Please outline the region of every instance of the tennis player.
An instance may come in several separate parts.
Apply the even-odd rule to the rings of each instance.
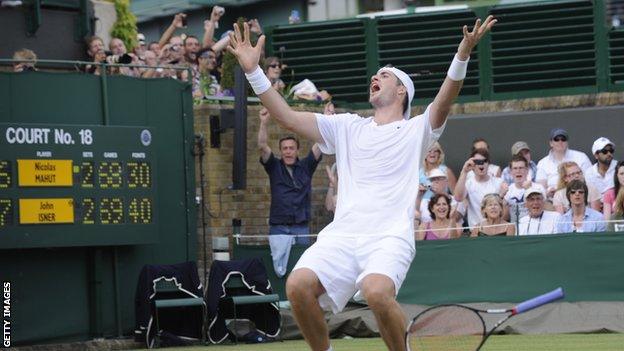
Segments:
[[[396,296],[415,254],[413,219],[419,179],[419,167],[429,146],[440,137],[453,101],[458,95],[465,77],[471,51],[496,22],[490,15],[483,23],[478,18],[471,32],[463,26],[463,37],[438,94],[423,114],[410,119],[410,104],[414,95],[414,84],[406,73],[394,67],[383,67],[371,78],[369,100],[374,109],[374,116],[366,118],[347,113],[330,116],[292,110],[279,93],[272,88],[270,82],[258,64],[266,38],[261,35],[255,47],[249,42],[249,25],[243,24],[243,33],[235,24],[228,50],[235,55],[255,93],[281,126],[319,144],[324,153],[335,154],[339,177],[337,205],[334,220],[319,233],[317,242],[304,253],[288,278],[286,289],[297,324],[311,349],[315,351],[332,350],[323,310],[340,311],[359,288],[375,316],[382,337],[389,350],[404,350],[407,323]]]

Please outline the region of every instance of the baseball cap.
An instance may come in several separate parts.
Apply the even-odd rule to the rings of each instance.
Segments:
[[[447,174],[438,168],[435,168],[429,172],[428,179],[437,178],[444,177],[442,178],[447,178]]]
[[[530,150],[530,148],[528,144],[526,142],[522,141],[518,141],[514,143],[511,148],[511,152],[512,156],[515,155],[516,155],[521,151],[525,149]]]
[[[563,137],[569,138],[567,131],[561,128],[556,128],[551,130],[550,137],[551,140],[555,138],[557,136],[565,136]]]
[[[611,146],[615,147],[614,145],[608,138],[604,137],[599,137],[601,138],[596,139],[593,144],[592,147],[592,153],[594,154],[599,151],[603,149],[608,145],[613,145]]]
[[[414,85],[411,79],[408,74],[397,68],[393,67],[383,67],[378,70],[377,74],[383,71],[388,71],[394,74],[402,83],[406,87],[408,94],[408,109],[404,112],[403,116],[406,120],[410,118],[410,110],[411,103],[413,99],[415,91]]]
[[[140,45],[144,45],[145,43],[145,38],[144,34],[140,33],[137,34],[137,39]]]
[[[543,195],[541,196],[545,196],[545,195],[541,187],[539,187],[534,184],[534,185],[525,190],[524,195],[525,199],[529,197],[532,193],[533,194],[537,193]]]

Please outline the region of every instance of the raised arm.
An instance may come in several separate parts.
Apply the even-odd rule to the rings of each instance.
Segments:
[[[454,190],[454,194],[456,201],[461,202],[466,198],[466,186],[467,176],[470,171],[474,169],[474,162],[473,158],[469,158],[465,163],[461,171]]]
[[[337,187],[338,183],[337,178],[337,174],[333,172],[331,167],[326,165],[325,169],[329,180],[328,189],[326,194],[325,203],[325,209],[331,212],[335,212],[336,205],[337,201]]]
[[[169,27],[166,30],[161,37],[159,41],[159,47],[161,48],[166,44],[167,44],[170,39],[173,35],[177,28],[184,28],[183,19],[186,18],[186,14],[182,13],[179,13],[175,15],[173,20]]]
[[[260,124],[258,134],[258,138],[257,142],[263,164],[267,162],[272,152],[272,151],[268,144],[268,126],[270,115],[266,108],[262,108],[259,113],[260,120]]]
[[[218,23],[220,19],[223,14],[223,9],[218,6],[214,6],[211,12],[210,19],[204,21],[204,34],[202,42],[203,47],[211,47],[214,43],[214,39],[213,39],[215,28],[218,28]]]
[[[281,95],[276,90],[272,88],[270,82],[259,66],[260,55],[263,49],[265,41],[265,36],[261,35],[255,47],[250,43],[249,36],[250,32],[248,23],[243,23],[243,34],[236,23],[234,26],[234,32],[230,32],[230,44],[228,47],[228,51],[235,55],[241,67],[245,73],[252,87],[273,118],[283,127],[307,139],[317,142],[322,142],[322,138],[314,114],[310,112],[301,112],[292,110]]]
[[[447,76],[444,81],[430,108],[430,123],[433,129],[438,128],[444,124],[449,113],[453,102],[459,94],[465,77],[467,62],[473,49],[484,35],[488,32],[497,21],[491,14],[482,24],[481,19],[477,19],[472,31],[470,33],[467,26],[463,26],[463,40],[460,42],[457,53],[452,63]]]

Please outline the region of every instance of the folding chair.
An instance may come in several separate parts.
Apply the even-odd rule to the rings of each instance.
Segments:
[[[190,297],[188,298],[155,299],[154,303],[155,309],[156,333],[157,337],[160,332],[159,319],[159,309],[177,308],[186,307],[192,307],[196,306],[202,308],[202,318],[201,337],[202,345],[205,341],[206,309],[206,304],[202,296],[196,298]],[[168,279],[164,278],[157,281],[155,285],[154,292],[155,294],[160,293],[171,293],[180,291],[180,287],[175,278]]]
[[[232,304],[233,312],[234,333],[235,343],[238,343],[237,326],[237,318],[236,305],[242,305],[258,304],[269,303],[276,303],[279,311],[279,303],[280,299],[278,294],[259,295],[255,294],[250,294],[246,295],[224,296],[226,297],[221,298]],[[242,276],[238,274],[232,274],[226,282],[224,286],[227,291],[231,289],[238,289],[238,291],[247,290],[248,288],[243,281]],[[279,318],[280,328],[281,330],[281,318]]]

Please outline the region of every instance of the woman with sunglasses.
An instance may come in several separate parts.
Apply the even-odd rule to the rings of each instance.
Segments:
[[[601,232],[606,230],[606,224],[601,213],[587,206],[588,202],[588,187],[582,180],[573,180],[566,186],[566,196],[570,204],[570,209],[558,219],[556,227],[557,233],[571,233],[576,232],[580,233],[595,232]]]
[[[444,164],[445,154],[439,142],[435,142],[428,151],[424,159],[423,165],[424,167],[420,168],[419,174],[420,190],[425,191],[421,198],[424,200],[431,198],[434,194],[430,187],[431,187],[431,182],[429,179],[430,172],[435,169],[439,169],[446,174],[448,182],[449,191],[452,193],[456,183],[457,179],[452,170]]]
[[[481,206],[481,212],[484,219],[479,225],[471,230],[471,237],[492,236],[511,236],[515,235],[515,226],[503,219],[504,202],[502,198],[499,194],[493,193],[485,196],[482,201]]]
[[[273,88],[277,90],[278,92],[282,93],[285,87],[285,84],[281,78],[282,69],[282,65],[278,57],[273,56],[265,58],[264,64],[264,71],[271,83]]]
[[[428,208],[432,220],[421,224],[416,234],[416,240],[441,240],[457,238],[461,236],[461,229],[451,215],[452,210],[451,203],[451,197],[446,194],[435,194],[430,200],[428,204]]]
[[[553,205],[556,211],[563,215],[571,207],[566,195],[566,188],[569,183],[575,180],[582,181],[586,183],[583,172],[577,163],[569,161],[570,162],[563,162],[559,167],[559,179],[557,189],[553,197]],[[600,193],[596,188],[591,185],[588,185],[588,203],[591,208],[597,211],[601,211]]]

